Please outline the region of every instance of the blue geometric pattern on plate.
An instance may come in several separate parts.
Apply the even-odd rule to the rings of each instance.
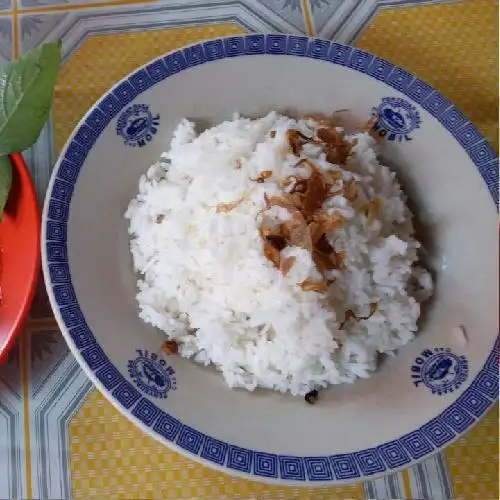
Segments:
[[[188,67],[183,54],[181,52],[177,52],[169,55],[164,58],[164,60],[170,74],[177,73]]]
[[[59,241],[66,242],[67,237],[66,230],[67,232],[67,227],[65,223],[51,220],[47,222],[46,230],[47,234],[46,235],[47,241]],[[51,279],[54,280],[51,273]],[[69,270],[68,273],[69,276]]]
[[[56,199],[51,199],[49,203],[48,213],[48,217],[52,220],[57,221],[66,222],[69,215],[69,205],[60,201]]]
[[[167,68],[163,60],[156,60],[146,66],[146,70],[153,81],[156,82],[162,81],[164,79],[169,75]],[[117,111],[121,111],[121,107],[118,107]]]
[[[212,60],[219,59],[224,57],[224,46],[221,40],[216,40],[214,41],[208,41],[203,44],[207,60]]]
[[[449,427],[445,423],[438,419],[434,419],[422,427],[422,431],[431,442],[438,447],[442,446],[452,439],[455,435]]]
[[[230,468],[241,471],[246,473],[250,473],[252,468],[253,460],[253,451],[235,446],[229,445],[228,457],[227,466]]]
[[[490,404],[490,400],[474,389],[472,387],[458,398],[457,403],[462,406],[462,408],[473,414],[474,416],[479,417],[487,410]]]
[[[457,432],[460,433],[464,432],[474,421],[473,416],[468,413],[462,406],[455,404],[444,411],[442,415],[442,420],[449,426]]]
[[[452,106],[450,101],[436,91],[434,91],[429,97],[422,102],[422,107],[430,112],[434,116],[438,118],[442,115],[445,110],[449,110]]]
[[[146,426],[151,426],[159,415],[161,411],[160,409],[148,400],[142,397],[135,406],[132,412],[133,415],[143,422]]]
[[[335,475],[337,479],[343,480],[357,478],[362,476],[359,471],[358,467],[355,460],[354,454],[339,454],[330,457],[330,462]]]
[[[129,79],[134,88],[138,90],[139,92],[143,92],[147,90],[155,84],[156,82],[146,71],[145,69],[137,72]]]
[[[400,91],[404,92],[408,88],[410,84],[415,78],[415,77],[406,71],[400,68],[395,68],[386,80],[386,82],[394,88]]]
[[[245,40],[240,37],[232,37],[224,39],[224,43],[225,55],[227,57],[234,57],[243,55],[245,52]]]
[[[92,333],[86,324],[86,323],[79,325],[76,327],[69,330],[69,333],[72,339],[76,346],[80,349],[96,343],[96,341]]]
[[[401,443],[397,441],[392,441],[392,442],[383,444],[378,447],[378,451],[386,463],[393,469],[401,467],[411,462],[409,455],[405,451]]]
[[[470,123],[464,126],[457,131],[456,136],[457,139],[464,148],[467,148],[479,142],[483,138],[479,131]]]
[[[278,476],[278,457],[277,455],[260,452],[255,452],[254,461],[254,473],[259,476],[277,478]]]
[[[432,452],[434,448],[430,443],[425,437],[422,430],[417,430],[402,437],[400,441],[406,449],[414,459],[418,459]]]
[[[341,44],[335,43],[331,43],[327,58],[331,62],[336,64],[345,66],[349,62],[351,51],[352,53],[352,48]]]
[[[55,179],[62,179],[70,183],[74,186],[79,172],[79,167],[73,163],[65,159],[63,160],[58,169],[58,177]]]
[[[386,468],[379,452],[375,449],[368,449],[354,454],[362,473],[366,476],[384,472]]]
[[[204,46],[197,44],[184,49],[184,53],[188,66],[193,66],[201,64],[207,61],[209,59],[205,55]]]
[[[287,457],[243,448],[214,439],[180,422],[143,397],[109,360],[87,325],[73,289],[67,258],[67,206],[70,202],[80,169],[95,141],[112,120],[144,90],[176,73],[200,64],[210,64],[210,60],[258,54],[281,54],[319,59],[350,68],[396,88],[417,106],[421,106],[442,123],[466,150],[485,182],[494,201],[498,205],[498,159],[492,149],[466,117],[445,98],[425,83],[387,61],[342,44],[296,36],[259,34],[233,37],[207,42],[160,57],[137,71],[110,91],[87,117],[64,152],[49,193],[49,216],[45,226],[46,255],[52,292],[69,335],[98,385],[110,388],[110,396],[122,407],[129,410],[145,427],[206,461],[259,477],[284,479],[296,481],[320,481],[361,479],[380,472],[396,470],[409,464],[411,459],[420,459],[434,452],[474,424],[498,398],[498,338],[486,363],[464,393],[440,415],[413,432],[377,447],[352,453],[327,456]]]
[[[96,370],[106,363],[110,363],[108,359],[104,352],[99,345],[95,344],[81,351],[82,356],[91,370],[95,371]]]
[[[308,46],[308,40],[303,37],[299,36],[289,36],[288,39],[287,50],[287,54],[301,56],[305,56]]]
[[[79,305],[71,305],[73,306],[61,307],[60,312],[63,320],[65,324],[68,328],[78,325],[82,323],[84,319],[83,314],[78,306]],[[59,305],[64,306],[64,302]]]
[[[47,246],[47,251],[48,259],[54,262],[63,262],[67,261],[67,256],[66,247],[63,243],[51,242]],[[63,303],[67,300],[61,295],[57,303]]]
[[[475,164],[479,166],[485,166],[496,159],[496,155],[495,152],[486,140],[476,143],[469,148],[467,148],[469,155]],[[469,127],[474,127],[470,123]],[[459,140],[458,137],[457,135],[457,140]]]
[[[280,34],[278,35],[267,35],[266,38],[267,43],[266,44],[266,52],[269,54],[287,54],[287,40],[289,37]]]
[[[79,144],[76,140],[73,140],[69,146],[66,152],[65,158],[69,161],[76,165],[80,165],[83,164],[90,149],[88,146]],[[87,122],[88,126],[90,124]]]
[[[329,481],[333,480],[333,475],[331,467],[329,460],[325,457],[305,457],[304,459],[307,476],[310,481]]]
[[[188,426],[183,426],[182,430],[176,441],[178,445],[194,454],[198,454],[201,447],[205,438],[205,435]]]
[[[75,136],[75,140],[86,147],[92,147],[95,141],[98,136],[97,128],[92,128],[87,125],[82,125]],[[102,114],[99,110],[95,110],[98,112]]]
[[[480,392],[492,399],[498,398],[499,388],[498,367],[496,373],[483,372],[478,375],[475,386]]]
[[[52,284],[63,283],[68,283],[72,280],[70,278],[69,267],[67,263],[57,264],[51,263],[49,266],[49,274]]]
[[[98,106],[98,110],[99,110],[106,116],[107,120],[105,123],[107,126],[107,122],[115,116],[123,107],[118,99],[112,94],[108,94],[105,98],[101,100]]]
[[[70,305],[77,302],[76,295],[73,288],[70,284],[64,284],[62,285],[58,285],[53,287],[53,292],[58,304],[65,305]],[[58,257],[56,256],[55,260],[58,260]]]
[[[178,420],[163,412],[162,412],[159,418],[156,422],[153,428],[157,433],[163,436],[169,440],[173,442],[181,430],[183,426]]]
[[[431,86],[421,81],[422,80],[415,79],[409,86],[406,92],[406,94],[412,98],[415,102],[420,103],[430,95],[433,90]]]
[[[54,183],[52,190],[52,197],[57,200],[68,203],[70,203],[73,192],[73,185],[58,178]]]
[[[130,78],[128,81],[124,81],[117,86],[113,91],[113,93],[117,98],[122,106],[122,107],[126,105],[132,101],[140,92],[134,88],[132,84],[132,80]]]
[[[377,57],[375,57],[367,71],[367,75],[368,74],[378,80],[385,81],[388,76],[392,71],[394,67],[392,64],[385,60]]]
[[[139,392],[133,388],[131,384],[125,380],[122,375],[122,381],[118,387],[114,389],[112,393],[117,401],[125,408],[129,408],[133,406],[141,397]]]
[[[121,380],[121,374],[111,363],[107,364],[96,372],[96,375],[106,389],[111,390],[119,384]]]
[[[105,129],[108,123],[106,113],[102,111],[100,107],[95,109],[94,109],[86,120],[86,125],[85,132],[83,136],[79,136],[81,128],[75,136],[76,141],[84,146],[87,145],[86,144],[82,137],[91,137],[91,136],[98,137],[100,133]],[[116,104],[116,110],[122,109],[118,101]]]
[[[249,55],[252,54],[265,54],[266,39],[265,35],[257,34],[255,35],[251,35],[247,36],[244,42],[245,49],[245,53]]]
[[[328,52],[330,48],[330,43],[324,40],[313,40],[309,43],[307,55],[312,58],[326,60]]]
[[[467,118],[463,114],[461,111],[456,108],[452,107],[451,109],[447,111],[442,115],[440,120],[443,125],[451,132],[453,132],[463,125],[468,122]],[[430,86],[428,87],[432,90]]]
[[[304,459],[300,457],[284,456],[279,456],[279,465],[281,478],[285,479],[301,480],[305,480]]]
[[[352,52],[351,57],[349,61],[349,67],[357,70],[361,72],[366,73],[371,63],[374,58],[371,54],[368,54],[361,50],[357,49]]]
[[[208,437],[207,437],[203,445],[203,448],[200,455],[201,457],[218,464],[223,465],[226,459],[227,452],[228,448],[228,444],[224,442]]]

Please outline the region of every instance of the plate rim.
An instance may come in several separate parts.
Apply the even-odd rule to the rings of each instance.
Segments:
[[[73,288],[67,254],[66,228],[73,189],[86,156],[101,133],[115,117],[142,93],[171,75],[219,59],[254,55],[297,56],[320,60],[352,69],[391,87],[428,112],[446,128],[469,156],[485,183],[498,211],[498,157],[484,137],[466,116],[438,91],[414,75],[382,58],[350,45],[305,36],[281,34],[248,34],[222,37],[196,42],[163,54],[142,65],[119,81],[97,100],[77,124],[61,152],[50,178],[42,216],[42,265],[46,288],[56,320],[71,351],[86,374],[109,401],[127,418],[145,432],[176,451],[215,469],[248,479],[297,486],[329,486],[373,479],[407,468],[435,454],[456,440],[480,420],[498,399],[498,363],[499,341],[498,335],[484,365],[462,394],[441,413],[411,432],[375,447],[342,454],[318,456],[284,456],[240,447],[208,436],[172,417],[133,387],[107,357],[87,325]],[[465,405],[466,396],[478,394],[488,403],[473,412]],[[466,148],[458,134],[465,128],[477,139]],[[478,384],[489,377],[497,388],[495,398]],[[160,421],[177,429],[172,439],[157,430]],[[72,145],[84,151],[82,159],[67,159],[67,153]],[[54,195],[55,182],[69,185],[71,193]],[[48,243],[62,248],[63,257],[50,258]],[[246,466],[231,459],[231,452],[247,457]],[[76,315],[79,323],[67,325],[63,313]],[[106,387],[99,377],[113,373],[113,384]],[[447,436],[432,440],[432,426]],[[376,76],[374,65],[378,63],[386,74]],[[78,333],[86,339],[78,346],[73,336]],[[485,146],[486,161],[481,160],[479,146]],[[453,423],[453,411],[465,420]],[[144,409],[155,414],[154,419],[144,417]],[[59,176],[63,162],[68,169],[64,176]],[[106,119],[100,124],[94,119],[99,115]],[[458,118],[458,126],[451,118],[454,112]],[[260,460],[261,468],[256,470],[256,461]],[[52,239],[48,237],[51,222]],[[430,97],[436,98],[433,108]],[[108,98],[108,108],[103,106]]]

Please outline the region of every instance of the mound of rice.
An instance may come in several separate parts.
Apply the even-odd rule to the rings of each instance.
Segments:
[[[314,136],[318,125],[313,119],[296,120],[271,112],[262,119],[252,120],[238,116],[198,135],[192,122],[183,120],[176,129],[168,152],[140,178],[138,196],[131,201],[125,216],[130,222],[131,250],[138,281],[137,300],[141,318],[161,330],[178,345],[179,354],[203,364],[214,364],[230,387],[242,387],[250,390],[261,387],[303,395],[313,389],[369,377],[376,368],[379,353],[392,353],[415,337],[421,304],[433,292],[430,274],[417,265],[419,244],[413,237],[412,217],[394,173],[377,160],[376,141],[367,133],[355,134],[356,143],[344,165],[330,164],[321,149],[309,143],[300,153],[322,171],[341,172],[340,184],[354,180],[356,185],[355,200],[337,194],[328,200],[324,209],[341,215],[345,222],[327,235],[330,245],[343,256],[343,266],[326,271],[327,292],[305,291],[300,285],[306,279],[318,281],[321,277],[308,249],[290,246],[282,250],[282,257],[294,256],[294,264],[286,275],[264,255],[259,223],[266,199],[283,194],[282,180],[297,172],[297,157],[288,149],[287,130],[294,129],[309,137]],[[284,208],[275,206],[265,215],[279,223],[288,220],[291,214]],[[377,198],[379,210],[370,216],[360,208]],[[265,182],[254,181],[264,171],[268,172]]]

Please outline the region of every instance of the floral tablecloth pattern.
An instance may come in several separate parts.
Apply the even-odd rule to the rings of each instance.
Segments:
[[[302,33],[354,44],[401,65],[433,85],[465,112],[498,151],[498,0],[76,0],[0,0],[0,65],[47,40],[63,39],[64,63],[58,83],[52,117],[36,145],[26,154],[41,202],[58,152],[73,128],[91,104],[118,79],[155,56],[191,42],[235,33],[256,32]],[[446,451],[406,471],[361,484],[335,488],[303,489],[265,485],[235,478],[210,470],[179,455],[142,433],[117,412],[92,385],[69,352],[51,314],[44,287],[40,282],[28,325],[0,372],[0,499],[65,499],[76,498],[268,499],[287,498],[322,499],[472,499],[491,500],[499,498],[498,475],[498,406],[491,410],[483,421]]]

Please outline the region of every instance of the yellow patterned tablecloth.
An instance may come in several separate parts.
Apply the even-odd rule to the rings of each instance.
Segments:
[[[57,38],[63,39],[65,59],[57,89],[53,117],[36,146],[26,154],[42,201],[56,154],[77,122],[92,103],[117,80],[154,56],[197,40],[251,31],[304,33],[355,44],[404,67],[434,86],[465,112],[498,151],[498,0],[430,0],[114,0],[0,0],[0,64],[45,41]],[[92,387],[68,351],[52,317],[41,283],[27,329],[0,372],[0,498],[47,499],[91,498],[254,499],[296,498],[313,499],[473,499],[490,500],[499,498],[498,475],[498,406],[493,409],[479,425],[442,453],[406,471],[365,483],[340,488],[302,489],[266,485],[238,479],[210,470],[181,456],[148,437],[126,420]]]

